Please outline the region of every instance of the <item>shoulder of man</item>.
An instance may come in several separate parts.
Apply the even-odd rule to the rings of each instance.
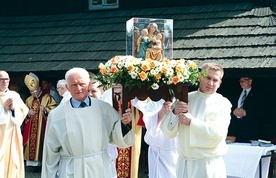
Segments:
[[[95,99],[97,98],[90,97],[91,99],[91,106],[93,103],[104,107],[109,107],[114,108],[110,105],[111,104],[107,102],[100,99]]]
[[[220,106],[225,106],[232,107],[232,104],[229,99],[222,95],[223,94],[218,93],[214,93],[215,100],[219,103],[222,105]]]
[[[11,90],[9,90],[8,93],[10,95],[17,96],[15,97],[20,97],[19,93],[15,91]]]

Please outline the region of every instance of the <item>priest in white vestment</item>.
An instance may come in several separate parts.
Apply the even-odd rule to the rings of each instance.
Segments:
[[[216,92],[220,85],[224,73],[222,68],[218,65],[213,63],[207,63],[202,67],[203,75],[199,76],[199,82],[200,82],[198,91],[191,92],[188,96],[188,104],[182,101],[178,101],[174,109],[165,116],[161,124],[161,128],[165,135],[172,137],[178,137],[178,143],[177,150],[179,154],[179,158],[176,169],[178,178],[226,178],[226,171],[224,162],[222,155],[226,153],[228,149],[225,141],[230,120],[231,104],[229,100]]]
[[[56,177],[63,178],[112,178],[112,172],[109,155],[107,151],[109,142],[119,147],[124,148],[131,146],[134,138],[132,131],[126,126],[131,120],[131,113],[129,108],[121,117],[115,109],[106,102],[88,96],[89,92],[88,89],[91,84],[88,72],[82,68],[73,68],[66,72],[65,77],[67,82],[66,87],[71,94],[72,98],[56,108],[49,113],[46,129],[44,145],[42,171],[41,178],[52,178]]]
[[[24,120],[29,110],[28,108],[22,100],[17,92],[9,90],[8,88],[10,80],[9,75],[6,71],[0,70],[0,178],[24,178],[25,176],[23,153],[22,135],[20,127]]]

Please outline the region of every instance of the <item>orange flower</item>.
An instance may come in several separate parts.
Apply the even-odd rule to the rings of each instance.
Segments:
[[[162,73],[165,74],[167,73],[167,68],[164,68],[164,66],[161,70]]]
[[[156,67],[155,63],[153,62],[155,61],[151,61],[149,64],[152,69]]]
[[[150,70],[150,66],[148,62],[143,61],[142,66],[141,64],[141,69],[146,72],[146,71]]]
[[[158,74],[154,77],[158,80],[162,79],[161,78],[161,75],[159,74]]]
[[[141,81],[143,81],[147,79],[147,74],[143,71],[139,73],[139,78],[140,76]]]
[[[175,72],[178,73],[179,73],[183,72],[183,68],[180,67],[182,66],[176,66],[175,68]]]
[[[116,73],[118,70],[116,66],[114,65],[113,65],[110,70],[111,73]]]
[[[120,56],[116,56],[111,59],[111,63],[114,65],[118,64],[119,59],[120,61]]]
[[[171,61],[166,58],[164,58],[162,62],[166,63],[167,64],[171,63],[169,62]]]
[[[106,68],[106,66],[104,64],[100,63],[98,67],[100,71],[101,74],[105,74]]]
[[[172,82],[175,84],[177,84],[180,80],[181,79],[177,76],[175,76],[172,78]]]
[[[155,68],[156,66],[153,60],[149,59],[146,59],[147,63],[148,62],[151,69]]]
[[[128,71],[131,72],[133,71],[135,67],[133,65],[129,65],[131,66],[128,66]]]
[[[105,73],[106,75],[110,75],[110,71],[107,71],[106,69]]]

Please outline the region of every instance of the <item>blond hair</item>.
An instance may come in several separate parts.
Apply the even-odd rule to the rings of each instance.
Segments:
[[[203,65],[201,69],[204,71],[208,70],[212,70],[219,71],[221,72],[221,80],[223,78],[224,72],[223,68],[218,64],[216,63],[207,63],[203,64]]]

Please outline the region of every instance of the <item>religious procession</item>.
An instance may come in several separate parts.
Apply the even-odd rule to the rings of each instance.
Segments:
[[[268,119],[271,115],[271,107],[266,107],[263,103],[272,103],[275,97],[270,90],[260,92],[260,81],[264,81],[255,70],[230,70],[225,61],[215,57],[202,60],[198,57],[181,56],[177,49],[188,44],[181,42],[180,31],[181,21],[170,18],[147,18],[131,17],[124,21],[124,29],[113,23],[111,31],[125,31],[124,45],[119,44],[119,36],[109,41],[109,46],[120,46],[124,48],[111,55],[107,52],[111,49],[98,47],[100,51],[105,51],[104,59],[91,60],[82,55],[77,63],[71,54],[64,55],[70,62],[65,64],[62,60],[52,59],[51,69],[43,72],[43,62],[38,59],[29,58],[28,70],[16,71],[4,66],[0,68],[0,178],[195,178],[226,178],[235,177],[258,178],[276,178],[275,159],[276,141],[271,123]],[[196,35],[190,30],[186,37],[192,45],[194,39],[199,38],[200,32]],[[94,0],[91,7],[101,7],[102,3]],[[52,39],[56,44],[62,43],[62,39]],[[40,65],[32,66],[33,61],[39,61]],[[80,27],[86,22],[75,21]],[[93,48],[89,47],[90,53],[96,55]],[[181,50],[187,52],[193,50],[191,45],[188,50]],[[98,34],[103,41],[106,36]],[[79,34],[86,33],[80,28]],[[82,53],[84,49],[80,49],[77,53]],[[264,93],[270,97],[264,97]]]

